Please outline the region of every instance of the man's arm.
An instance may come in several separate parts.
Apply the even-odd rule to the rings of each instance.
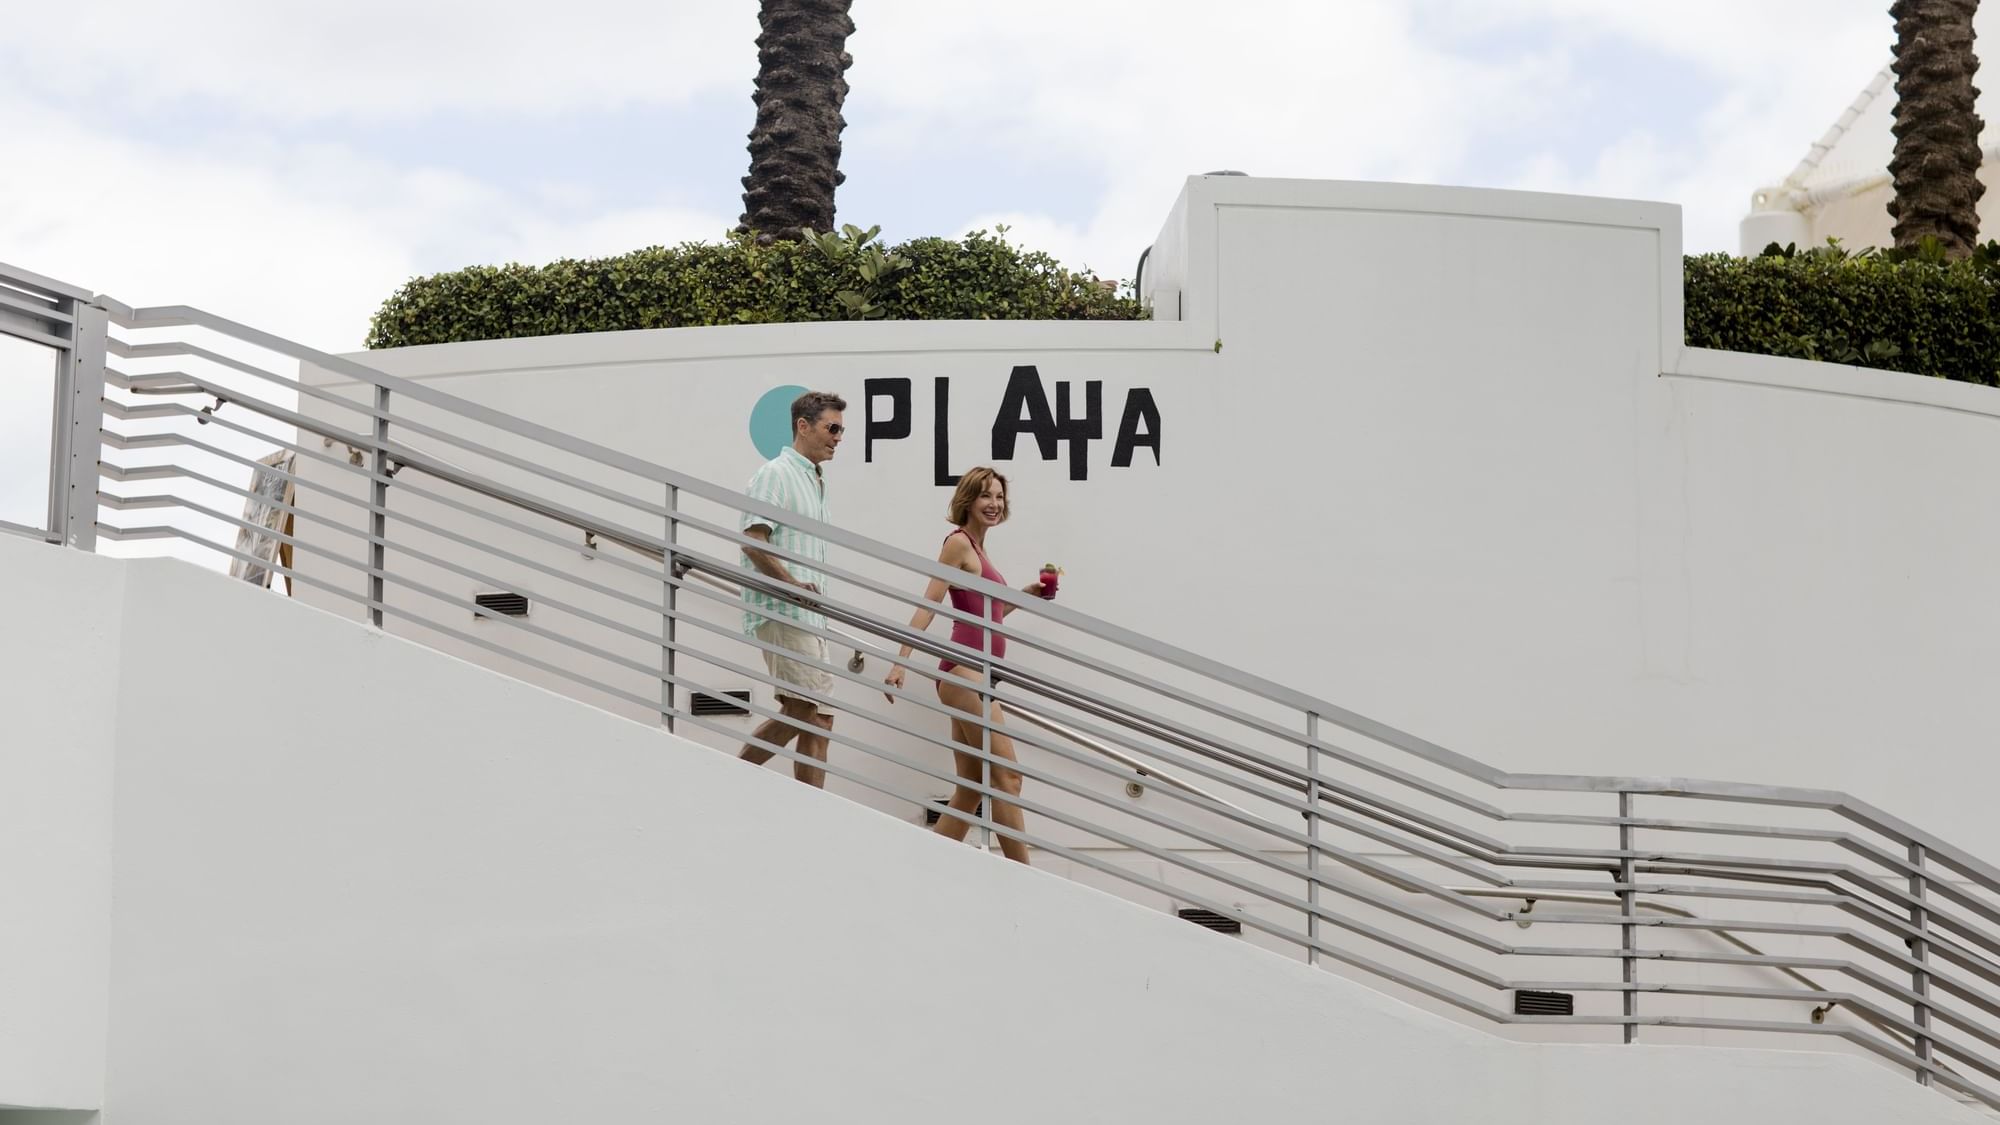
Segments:
[[[818,591],[817,586],[811,583],[802,582],[794,578],[782,560],[769,552],[745,545],[742,549],[755,569],[770,578],[814,592]],[[757,523],[744,530],[744,534],[748,537],[768,544],[771,536],[771,527]]]

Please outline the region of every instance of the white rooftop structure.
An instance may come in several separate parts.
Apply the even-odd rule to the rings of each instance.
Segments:
[[[1784,178],[1759,187],[1753,194],[1750,212],[1740,225],[1739,250],[1753,256],[1770,242],[1818,245],[1833,237],[1851,247],[1890,246],[1892,222],[1886,210],[1892,191],[1889,167],[1894,148],[1895,77],[1887,61]],[[1990,187],[1980,206],[1982,231],[1990,231],[1994,207],[2000,207],[2000,193],[1995,191],[1994,161],[2000,150],[1991,137],[1983,137],[1982,181]],[[2000,24],[1988,8],[1975,17],[1976,41],[1989,42],[2000,36]],[[1989,124],[2000,109],[1984,88],[1978,102],[1978,112]],[[1991,87],[1991,67],[1981,73]]]

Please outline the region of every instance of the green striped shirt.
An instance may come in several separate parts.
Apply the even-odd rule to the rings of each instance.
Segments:
[[[829,521],[823,478],[815,464],[789,445],[755,472],[746,489],[748,497],[814,520]],[[824,616],[745,586],[742,592],[745,633],[751,633],[773,615],[822,629],[826,624]],[[757,526],[770,527],[772,546],[824,565],[827,547],[823,539],[786,524],[773,527],[767,517],[746,512],[742,517],[741,530]],[[821,570],[790,559],[778,559],[795,579],[812,584],[826,592],[827,578]],[[741,555],[740,566],[756,570],[747,553]]]

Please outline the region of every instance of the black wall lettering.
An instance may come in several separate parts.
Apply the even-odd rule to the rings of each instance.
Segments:
[[[1057,428],[1036,366],[1013,367],[992,431],[992,457],[995,462],[1014,460],[1017,439],[1020,434],[1027,433],[1035,438],[1043,460],[1053,460],[1057,455]]]
[[[1082,418],[1071,418],[1070,381],[1057,382],[1056,415],[1058,420],[1057,431],[1069,444],[1069,479],[1077,481],[1087,480],[1088,472],[1087,454],[1090,440],[1102,438],[1102,381],[1091,380],[1085,383],[1085,409]]]
[[[1123,468],[1132,466],[1136,448],[1142,446],[1152,449],[1156,465],[1161,464],[1161,422],[1159,412],[1149,388],[1140,387],[1131,389],[1127,395],[1111,462],[1112,467]]]
[[[894,440],[910,437],[912,430],[912,381],[907,378],[869,378],[864,381],[865,424],[864,435],[864,462],[872,462],[872,446],[878,440]],[[876,410],[877,397],[886,397],[890,404],[889,416],[877,419]]]
[[[939,487],[955,487],[961,477],[949,471],[949,377],[939,376],[934,379],[934,484]]]

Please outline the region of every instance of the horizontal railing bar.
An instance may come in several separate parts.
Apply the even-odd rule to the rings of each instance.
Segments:
[[[100,474],[105,478],[123,483],[177,478],[189,475],[189,471],[179,466],[171,465],[152,465],[127,468],[100,461],[99,468]]]
[[[4,532],[47,541],[55,534],[51,529],[27,525],[0,519],[0,532]]]
[[[32,322],[26,317],[0,311],[0,335],[22,339],[50,347],[61,353],[68,353],[72,348],[72,343],[66,336],[48,331],[37,322]]]
[[[96,494],[99,505],[121,511],[178,508],[183,506],[179,497],[167,495],[156,495],[132,497],[122,497],[101,491]]]
[[[1808,829],[1739,823],[1690,821],[1648,817],[1628,817],[1573,814],[1513,813],[1510,818],[1518,822],[1608,828],[1628,827],[1642,829],[1789,839],[1812,842],[1836,842],[1851,838],[1851,834],[1838,829]]]
[[[5,288],[8,279],[0,273],[0,309],[13,310],[33,318],[57,324],[74,324],[75,317],[57,304],[31,298],[24,293],[20,297],[14,294],[21,291]]]
[[[0,261],[0,283],[53,299],[65,298],[87,303],[93,299],[89,291],[79,287]]]
[[[131,528],[121,528],[100,522],[98,526],[99,535],[116,541],[131,542],[184,537],[183,529],[162,525],[155,525]]]
[[[107,398],[100,403],[106,417],[126,421],[182,416],[189,413],[188,408],[174,403],[130,404]]]
[[[104,370],[106,384],[111,387],[137,394],[149,393],[158,394],[209,394],[186,373],[178,371],[143,373],[129,373],[107,365]]]
[[[103,444],[109,447],[124,450],[156,448],[173,446],[181,443],[181,435],[168,433],[160,433],[141,435],[129,438],[104,429],[101,433]]]

